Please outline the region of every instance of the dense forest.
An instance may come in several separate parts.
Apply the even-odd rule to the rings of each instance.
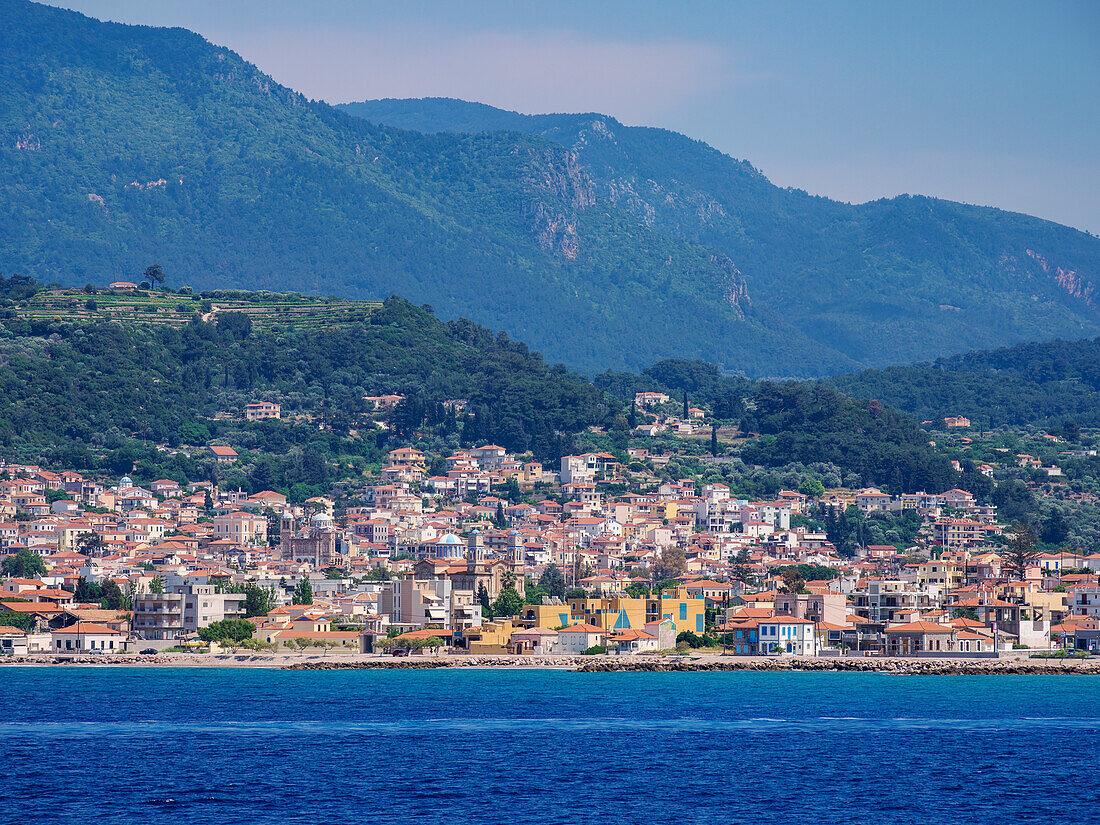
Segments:
[[[755,382],[739,377],[722,375],[716,366],[704,362],[670,359],[647,368],[641,375],[603,373],[594,382],[610,394],[624,398],[637,391],[659,389],[678,399],[687,396],[692,402],[705,404],[719,421],[737,422],[743,431],[761,436],[745,444],[740,453],[744,463],[776,468],[794,463],[807,465],[821,462],[841,469],[841,475],[854,475],[856,484],[879,485],[896,492],[941,491],[960,482],[948,459],[931,450],[928,437],[912,419],[876,400],[862,401],[824,385],[805,382]]]
[[[109,323],[27,322],[8,309],[0,330],[0,395],[0,447],[7,456],[73,468],[180,478],[211,474],[216,468],[190,447],[222,442],[261,457],[257,486],[323,485],[328,479],[328,463],[352,462],[361,467],[379,460],[382,452],[416,432],[459,433],[464,441],[493,442],[552,461],[568,448],[575,433],[606,418],[613,411],[599,389],[560,366],[548,365],[527,347],[464,320],[444,322],[425,309],[392,297],[365,322],[308,330],[256,330],[243,313],[221,313],[209,324],[196,315],[183,326],[146,326]],[[365,395],[407,395],[392,416],[392,430],[374,429]],[[287,421],[241,422],[244,405],[261,399],[281,403]],[[0,287],[26,291],[23,278],[0,282]],[[466,402],[459,414],[445,400]]]
[[[916,365],[868,371],[826,379],[827,384],[855,396],[876,398],[921,419],[941,423],[945,416],[966,416],[977,427],[1040,425],[1061,430],[1068,423],[1072,426],[1100,427],[1100,337],[1094,340],[1024,344],[990,351],[973,352]]]
[[[758,376],[818,376],[1026,340],[1099,334],[1100,314],[1090,299],[1100,269],[1100,240],[1035,218],[926,198],[906,197],[855,206],[776,187],[750,165],[670,131],[626,127],[603,115],[568,115],[532,120],[507,113],[478,128],[486,112],[416,101],[431,123],[400,122],[423,132],[386,125],[396,110],[340,110],[282,87],[238,55],[185,30],[103,24],[66,10],[15,0],[0,0],[0,72],[5,104],[0,110],[0,257],[3,269],[75,287],[131,278],[150,261],[160,261],[176,286],[306,292],[376,300],[396,293],[417,304],[430,303],[441,319],[467,318],[530,343],[552,359],[586,371],[636,370],[671,356],[702,358],[729,372]]]

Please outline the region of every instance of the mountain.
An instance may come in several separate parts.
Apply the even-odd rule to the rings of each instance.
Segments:
[[[345,111],[375,123],[430,133],[498,133],[502,130],[545,139],[569,149],[591,181],[596,203],[609,202],[633,213],[640,223],[673,237],[715,249],[733,261],[745,285],[737,303],[770,329],[796,330],[858,362],[880,365],[1022,340],[1092,335],[1100,318],[1100,238],[1026,215],[931,198],[906,196],[854,206],[774,186],[747,162],[735,160],[703,143],[663,129],[629,127],[601,114],[524,115],[457,100],[430,98],[415,100],[379,100],[343,105]],[[807,362],[799,374],[828,372]],[[723,358],[708,357],[726,368],[732,366]]]
[[[628,128],[603,115],[527,117],[454,102],[363,104],[345,112],[282,87],[234,53],[185,30],[124,26],[18,0],[0,0],[0,181],[0,270],[73,285],[137,279],[148,264],[161,263],[175,286],[285,290],[380,299],[394,293],[431,306],[441,318],[468,317],[531,343],[554,359],[586,371],[634,369],[669,357],[700,358],[748,375],[824,375],[1025,340],[1100,335],[1100,240],[1026,216],[923,198],[904,198],[853,207],[775,187],[750,166],[670,131]]]
[[[1075,432],[1079,426],[1100,427],[1100,338],[1085,341],[1033,343],[942,358],[929,363],[867,371],[826,379],[828,385],[858,397],[875,398],[922,419],[941,422],[945,416],[964,416],[980,427],[1037,425],[1064,431]]]

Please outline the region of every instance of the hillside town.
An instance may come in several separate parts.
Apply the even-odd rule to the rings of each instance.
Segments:
[[[737,498],[726,484],[657,478],[644,492],[622,491],[623,462],[609,451],[565,456],[552,468],[491,443],[433,457],[411,446],[392,449],[374,484],[294,503],[271,489],[250,494],[204,481],[97,479],[16,463],[0,463],[0,536],[4,553],[0,597],[0,652],[11,655],[107,655],[245,649],[384,654],[627,655],[713,648],[730,655],[995,657],[1009,651],[1097,650],[1100,640],[1100,554],[1038,553],[967,490],[891,495],[876,488],[783,490],[767,501]],[[889,515],[913,526],[911,541],[838,547],[820,527],[823,519],[864,519]],[[635,402],[642,409],[671,400],[659,393],[641,393]],[[274,418],[277,406],[254,404],[246,414]],[[218,462],[236,460],[235,450],[213,446]],[[629,449],[630,461],[651,459],[641,447]]]

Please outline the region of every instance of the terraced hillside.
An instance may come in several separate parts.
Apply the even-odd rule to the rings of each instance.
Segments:
[[[289,293],[206,292],[194,295],[139,290],[131,292],[114,291],[92,294],[84,290],[68,289],[39,292],[18,305],[15,310],[16,316],[31,321],[48,322],[60,320],[78,323],[89,323],[107,320],[134,324],[183,325],[197,313],[211,321],[220,313],[237,312],[247,315],[255,326],[261,328],[276,325],[304,330],[364,320],[383,305],[379,302],[318,298]]]

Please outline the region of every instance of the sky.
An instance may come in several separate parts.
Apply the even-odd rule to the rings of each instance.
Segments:
[[[798,2],[564,0],[540,4],[521,0],[184,0],[60,0],[52,4],[123,23],[184,27],[231,48],[280,82],[312,97],[334,103],[386,97],[452,96],[527,113],[594,111],[613,116],[625,124],[664,127],[698,138],[737,158],[749,160],[775,183],[854,203],[902,194],[924,194],[1033,214],[1100,235],[1100,1]]]

